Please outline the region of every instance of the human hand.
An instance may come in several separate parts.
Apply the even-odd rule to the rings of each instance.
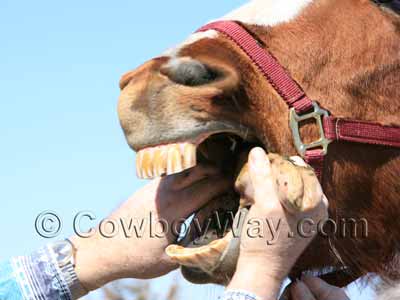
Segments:
[[[281,194],[276,184],[276,179],[271,170],[271,164],[265,152],[260,147],[252,150],[249,156],[249,173],[253,192],[249,195],[243,195],[254,199],[250,199],[253,204],[246,218],[245,225],[241,237],[241,249],[237,269],[228,289],[236,289],[247,290],[254,293],[263,298],[276,298],[283,280],[287,275],[297,259],[311,241],[312,237],[306,238],[298,234],[297,226],[301,220],[312,219],[316,225],[321,220],[326,219],[328,215],[327,210],[328,204],[316,177],[308,172],[306,176],[314,176],[304,180],[315,187],[312,193],[304,193],[308,205],[305,211],[289,212],[282,205],[280,200]]]
[[[117,222],[119,229],[117,234],[111,238],[104,237],[97,228],[95,234],[89,238],[81,238],[76,236],[71,239],[77,249],[76,256],[76,272],[83,286],[88,290],[94,290],[111,281],[122,278],[130,278],[147,279],[161,276],[178,267],[169,258],[164,251],[167,246],[175,241],[179,232],[179,225],[176,221],[181,222],[212,199],[230,188],[230,180],[224,178],[216,169],[209,166],[200,165],[185,173],[154,180],[138,191],[108,218]],[[175,229],[170,227],[174,222],[178,225]],[[138,233],[131,229],[135,223]],[[125,230],[121,229],[121,221],[125,224]],[[125,231],[131,225],[130,235]],[[169,227],[167,231],[165,226]]]
[[[292,297],[292,300],[349,300],[349,299],[343,289],[327,284],[326,282],[318,278],[309,276],[304,276],[301,280],[294,283],[290,286],[290,293]]]

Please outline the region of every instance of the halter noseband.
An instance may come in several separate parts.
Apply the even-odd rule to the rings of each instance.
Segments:
[[[320,108],[317,102],[310,99],[299,85],[269,51],[262,48],[256,40],[240,25],[233,21],[217,21],[201,28],[196,32],[201,32],[209,30],[215,30],[223,34],[239,46],[257,67],[259,70],[290,108],[290,127],[292,131],[293,139],[294,144],[299,155],[304,158],[307,163],[313,167],[321,183],[323,173],[324,159],[328,152],[328,145],[334,141],[343,141],[386,146],[391,147],[400,148],[400,127],[396,126],[385,126],[378,123],[332,117],[327,110]],[[299,130],[299,123],[314,118],[318,125],[320,133],[320,138],[315,142],[308,144],[302,142]]]

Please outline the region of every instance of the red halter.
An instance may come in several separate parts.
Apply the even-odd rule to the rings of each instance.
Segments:
[[[323,173],[324,158],[328,152],[328,145],[334,141],[345,141],[386,146],[400,148],[400,127],[396,126],[386,126],[376,123],[331,117],[329,112],[319,107],[317,102],[311,100],[302,89],[268,50],[263,49],[255,39],[240,25],[233,21],[217,21],[201,28],[196,32],[201,32],[209,30],[215,30],[223,34],[229,38],[239,46],[259,69],[264,76],[290,108],[290,126],[292,131],[294,143],[298,153],[301,156],[313,167],[321,182]],[[300,136],[299,127],[300,122],[309,119],[315,119],[320,129],[320,138],[315,142],[308,144],[303,143]]]

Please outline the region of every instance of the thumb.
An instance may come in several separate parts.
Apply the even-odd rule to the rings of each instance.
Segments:
[[[259,147],[252,149],[249,155],[249,171],[250,179],[252,183],[254,189],[255,203],[267,195],[271,196],[275,194],[276,196],[276,189],[272,175],[271,164],[268,157],[263,149]]]
[[[270,162],[264,150],[260,146],[252,149],[249,155],[249,165],[250,177],[253,184],[255,188],[263,185],[263,183],[271,177],[271,167]]]
[[[249,156],[249,162],[250,176],[253,183],[258,183],[263,182],[270,177],[271,171],[271,167],[270,162],[265,152],[262,148],[258,147],[251,149]]]

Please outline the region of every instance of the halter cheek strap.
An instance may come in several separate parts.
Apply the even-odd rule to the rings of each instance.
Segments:
[[[320,108],[317,102],[311,100],[299,85],[268,50],[263,49],[255,39],[240,25],[233,21],[217,21],[201,28],[196,32],[201,32],[209,30],[215,30],[222,33],[240,47],[256,66],[271,85],[290,108],[290,126],[292,131],[294,144],[299,155],[303,157],[307,163],[313,167],[321,183],[323,173],[324,159],[328,151],[328,145],[334,141],[343,141],[386,146],[391,147],[400,148],[400,126],[386,126],[376,123],[355,120],[336,118],[330,115],[328,111]],[[320,131],[320,138],[315,142],[308,144],[303,143],[300,136],[299,127],[299,123],[309,119],[314,119],[318,124]]]

